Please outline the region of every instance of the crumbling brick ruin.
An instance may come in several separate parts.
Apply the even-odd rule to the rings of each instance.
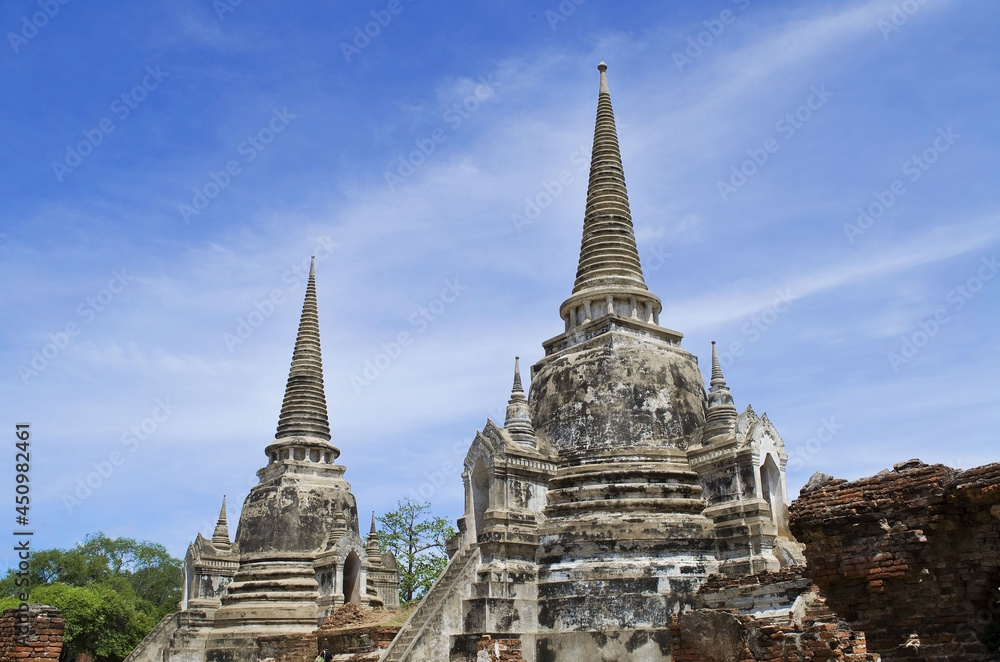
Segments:
[[[805,575],[803,566],[796,566],[773,572],[768,571],[744,577],[712,576],[699,588],[693,609],[673,617],[671,625],[671,659],[675,662],[753,662],[765,660],[838,660],[844,662],[865,662],[879,660],[878,656],[867,651],[864,632],[854,631],[831,610],[815,584]]]
[[[806,545],[807,573],[820,588],[830,607],[852,627],[865,631],[870,649],[880,652],[885,662],[900,660],[995,660],[979,639],[1000,623],[1000,463],[963,471],[911,460],[874,476],[852,482],[814,478],[791,506],[791,530]]]
[[[15,608],[4,611],[0,617],[0,662],[17,662],[41,660],[59,660],[62,651],[66,624],[57,608],[46,605],[32,604],[29,608],[27,621],[29,633],[19,644],[17,626],[19,622],[19,610]]]

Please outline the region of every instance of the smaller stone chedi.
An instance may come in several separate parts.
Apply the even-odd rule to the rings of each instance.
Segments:
[[[460,533],[449,542],[450,563],[388,649],[385,662],[447,662],[454,656],[474,657],[483,636],[515,641],[528,662],[646,662],[671,660],[670,624],[672,617],[694,606],[696,593],[709,575],[746,575],[802,562],[801,547],[789,534],[784,470],[787,459],[783,442],[767,417],[736,409],[713,344],[710,382],[707,390],[695,356],[681,348],[682,333],[660,326],[661,301],[645,284],[636,245],[604,62],[601,63],[597,115],[578,269],[571,295],[559,308],[563,332],[542,343],[546,355],[531,368],[531,386],[526,397],[517,361],[504,425],[488,421],[472,442],[464,467],[466,514],[458,521]]]
[[[398,607],[398,573],[392,553],[381,554],[373,516],[368,541],[360,537],[358,507],[344,474],[347,468],[335,463],[341,452],[332,444],[324,390],[315,280],[315,264],[311,266],[289,375],[274,441],[264,449],[268,464],[258,471],[259,483],[251,489],[243,505],[235,541],[230,541],[224,503],[211,539],[198,534],[185,557],[183,596],[180,613],[168,616],[130,656],[129,661],[240,662],[260,659],[261,638],[314,631],[336,607],[345,603]]]

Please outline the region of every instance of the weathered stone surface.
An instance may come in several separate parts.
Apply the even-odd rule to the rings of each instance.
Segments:
[[[741,658],[745,643],[746,631],[737,617],[726,612],[706,610],[696,610],[685,614],[679,620],[679,633],[680,645],[695,651],[707,662],[738,662]]]
[[[610,458],[619,458],[631,452],[655,455],[659,450],[684,449],[698,441],[704,424],[705,401],[704,382],[695,357],[671,343],[632,332],[627,320],[602,319],[593,323],[598,335],[573,347],[549,354],[533,368],[530,401],[536,435],[543,438],[569,463],[595,463]]]

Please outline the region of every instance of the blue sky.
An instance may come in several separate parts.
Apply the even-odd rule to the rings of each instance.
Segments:
[[[999,158],[997,4],[983,0],[792,2],[477,2],[442,4],[412,0],[336,3],[185,0],[95,3],[21,0],[3,2],[0,203],[2,416],[12,450],[14,423],[32,423],[32,521],[37,547],[70,546],[92,531],[159,541],[180,557],[197,532],[210,533],[224,493],[234,523],[275,429],[301,304],[307,259],[317,254],[319,308],[332,435],[362,511],[384,512],[421,488],[439,514],[454,520],[463,508],[459,466],[475,432],[507,403],[513,355],[529,365],[541,357],[541,342],[562,330],[557,307],[570,293],[576,269],[598,86],[597,61],[606,60],[636,232],[648,286],[665,302],[660,323],[685,333],[683,344],[707,370],[711,339],[717,339],[737,406],[767,413],[786,441],[792,497],[815,470],[855,479],[913,457],[965,468],[997,460],[1000,205],[994,196]],[[13,450],[4,454],[3,476],[13,475]]]

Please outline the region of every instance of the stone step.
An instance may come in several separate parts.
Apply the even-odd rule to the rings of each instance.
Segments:
[[[450,592],[465,566],[477,551],[476,546],[471,546],[452,559],[442,574],[432,586],[409,622],[404,627],[390,646],[382,662],[398,662],[403,659],[421,631]]]

